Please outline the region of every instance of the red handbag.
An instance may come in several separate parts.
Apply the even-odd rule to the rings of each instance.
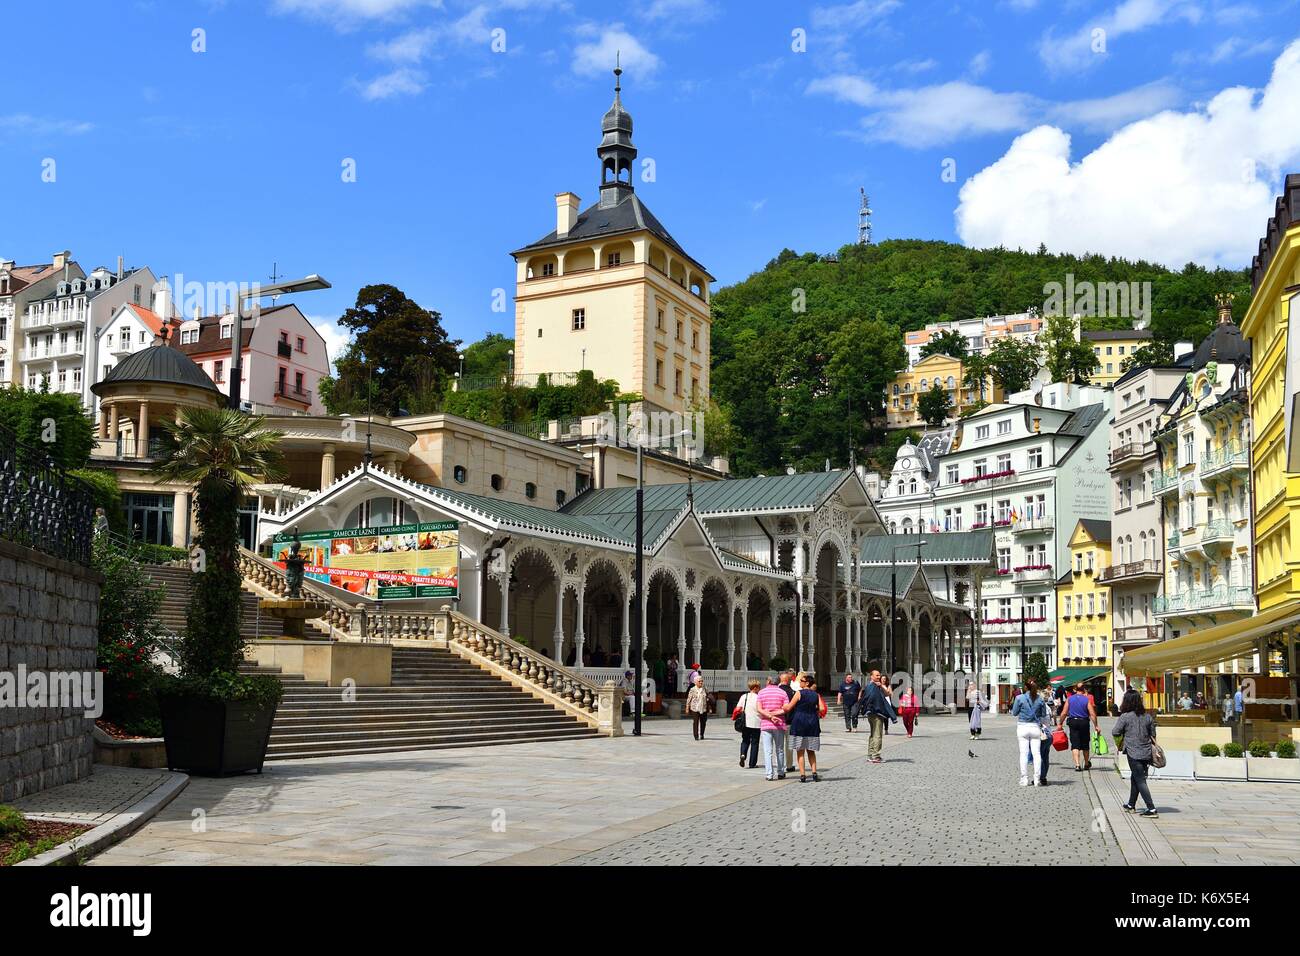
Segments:
[[[1063,729],[1057,728],[1052,735],[1052,746],[1054,750],[1063,751],[1067,749],[1068,745],[1068,737]]]

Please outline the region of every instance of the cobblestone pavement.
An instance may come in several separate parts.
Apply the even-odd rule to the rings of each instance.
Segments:
[[[1103,819],[1100,823],[1083,778],[1055,753],[1046,788],[1019,787],[1013,726],[1008,718],[986,718],[983,739],[971,742],[961,718],[923,718],[916,738],[895,734],[885,737],[884,763],[872,766],[863,756],[842,764],[818,783],[769,784],[770,790],[575,858],[571,863],[583,865],[685,863],[703,864],[780,863],[796,859],[810,863],[899,864],[1011,864],[1049,857],[1083,863],[1124,865],[1125,860]],[[866,733],[859,738],[865,753]]]

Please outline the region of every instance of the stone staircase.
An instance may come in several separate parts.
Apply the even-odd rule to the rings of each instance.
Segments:
[[[444,649],[394,647],[392,687],[356,687],[354,700],[344,701],[344,690],[281,675],[286,689],[272,728],[267,760],[469,747],[597,736],[595,728]],[[249,667],[248,672],[270,672]]]
[[[163,602],[158,615],[160,622],[175,635],[184,636],[186,628],[186,609],[189,601],[191,583],[193,575],[188,566],[151,565],[144,567],[151,580],[163,588]],[[245,639],[251,639],[283,636],[282,621],[259,614],[258,597],[246,589],[241,591],[241,633]]]

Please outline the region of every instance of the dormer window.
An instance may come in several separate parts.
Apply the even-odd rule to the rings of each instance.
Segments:
[[[232,336],[232,324],[228,323],[223,323],[220,327],[220,337],[223,339],[230,339]]]

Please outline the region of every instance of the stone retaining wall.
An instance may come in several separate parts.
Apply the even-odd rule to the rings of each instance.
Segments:
[[[0,539],[0,676],[13,687],[21,664],[29,675],[38,672],[91,673],[95,672],[99,600],[102,578],[91,569]],[[0,701],[0,803],[86,776],[91,770],[93,755],[93,721],[79,708],[33,708]]]

